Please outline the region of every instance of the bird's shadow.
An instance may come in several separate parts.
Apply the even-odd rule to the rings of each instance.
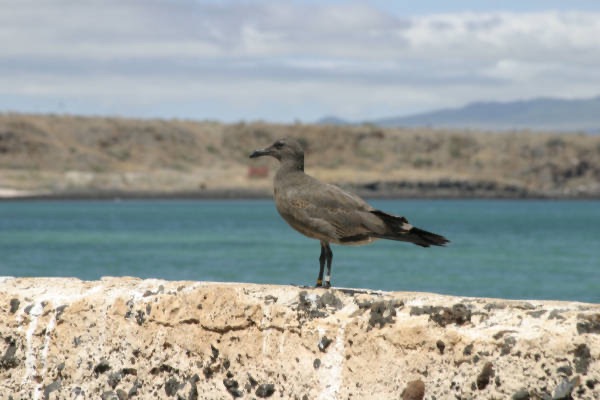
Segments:
[[[378,290],[368,289],[354,288],[350,288],[336,287],[332,286],[328,288],[318,286],[298,285],[291,285],[303,289],[317,289],[325,291],[328,290],[333,290],[337,291],[353,296],[357,294],[364,294],[380,296],[383,295],[383,292]]]

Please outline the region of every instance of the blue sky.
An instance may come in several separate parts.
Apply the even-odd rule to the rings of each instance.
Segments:
[[[107,0],[101,1],[27,1],[0,1],[0,111],[111,115],[150,118],[212,119],[229,122],[242,120],[295,121],[312,122],[327,114],[358,121],[460,106],[473,101],[506,101],[539,97],[584,98],[600,95],[600,1],[422,1],[416,2],[376,1],[156,1]]]

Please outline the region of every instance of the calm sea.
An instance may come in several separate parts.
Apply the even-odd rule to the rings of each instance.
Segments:
[[[289,228],[278,215],[271,201],[244,200],[228,201],[182,200],[129,200],[121,201],[0,201],[0,276],[70,276],[92,281],[103,276],[131,276],[177,280],[198,280],[313,285],[316,279],[320,249],[318,242],[304,237]],[[421,248],[410,244],[383,240],[367,246],[332,246],[334,254],[332,281],[335,286],[404,291],[426,291],[458,295],[526,299],[556,299],[600,302],[600,201],[392,200],[371,201],[376,207],[398,215],[405,215],[414,225],[444,235],[453,242],[446,248]]]

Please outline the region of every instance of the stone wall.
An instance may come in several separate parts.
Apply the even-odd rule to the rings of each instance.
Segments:
[[[390,293],[334,289],[330,290],[282,286],[106,278],[93,283],[67,278],[0,278],[0,399],[225,399],[229,398],[320,399],[600,399],[600,305],[549,301],[515,301],[444,296],[426,293]]]

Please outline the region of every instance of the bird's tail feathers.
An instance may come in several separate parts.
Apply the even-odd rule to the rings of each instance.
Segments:
[[[413,242],[416,244],[425,247],[429,247],[430,245],[441,246],[445,246],[450,241],[443,236],[427,231],[421,229],[416,227],[414,227],[407,233],[411,236],[416,236],[420,240],[417,242]]]
[[[376,236],[380,238],[391,240],[405,241],[424,247],[428,247],[432,245],[437,246],[444,246],[450,241],[442,236],[413,226],[409,224],[406,218],[392,215],[376,210],[378,211],[371,211],[382,220],[388,229],[385,233]]]

